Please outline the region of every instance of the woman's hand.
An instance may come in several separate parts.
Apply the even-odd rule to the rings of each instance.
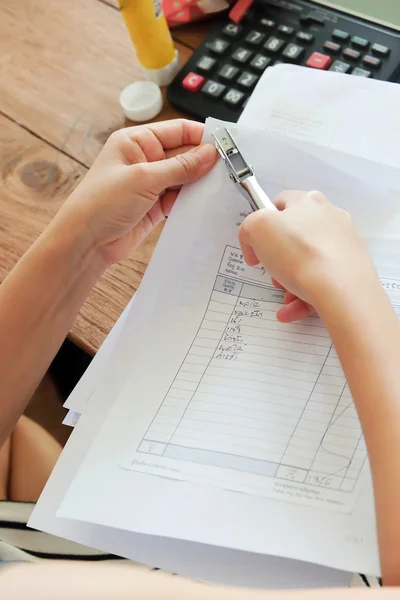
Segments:
[[[284,297],[285,306],[278,311],[277,316],[281,322],[288,322],[303,318],[318,310],[321,302],[329,302],[333,291],[353,284],[365,275],[372,276],[376,281],[376,274],[365,245],[354,228],[350,215],[346,212],[334,206],[319,192],[286,191],[281,193],[275,201],[279,211],[257,211],[246,218],[239,231],[239,237],[246,262],[251,265],[262,263],[274,279],[276,287],[286,290]]]
[[[169,214],[182,185],[200,178],[214,165],[218,154],[212,144],[200,144],[204,127],[201,123],[184,120],[172,120],[148,125],[122,129],[111,135],[92,167],[61,210],[57,219],[72,225],[78,223],[90,238],[90,242],[100,253],[105,262],[105,267],[129,256],[151,231],[159,223]]]

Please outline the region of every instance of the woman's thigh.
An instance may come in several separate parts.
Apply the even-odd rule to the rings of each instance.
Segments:
[[[42,427],[23,415],[18,422],[8,441],[0,453],[0,499],[36,502],[40,495],[49,476],[57,461],[62,449],[61,445]]]

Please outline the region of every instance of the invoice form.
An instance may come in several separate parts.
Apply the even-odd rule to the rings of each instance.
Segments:
[[[186,188],[179,199],[135,299],[134,326],[128,317],[125,327],[131,337],[131,373],[62,502],[58,515],[131,531],[304,560],[343,569],[379,572],[370,481],[365,464],[365,449],[349,393],[328,336],[316,316],[300,324],[282,326],[275,321],[273,312],[281,302],[280,293],[272,288],[268,273],[244,265],[237,242],[237,228],[247,211],[246,203],[230,182],[221,163],[200,182]],[[284,187],[318,188],[352,212],[356,222],[370,231],[383,229],[397,212],[396,179],[391,169],[353,157],[350,169],[348,155],[319,149],[317,157],[265,133],[231,128],[270,196]],[[381,255],[382,273],[393,285],[400,274],[386,271]],[[208,132],[217,125],[210,121]]]

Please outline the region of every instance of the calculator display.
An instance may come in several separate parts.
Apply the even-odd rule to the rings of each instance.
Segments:
[[[400,30],[400,11],[399,0],[334,0],[330,1],[320,0],[315,1],[320,4],[355,14],[362,17]]]

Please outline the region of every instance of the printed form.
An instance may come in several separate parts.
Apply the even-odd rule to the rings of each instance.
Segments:
[[[282,293],[271,285],[262,269],[246,266],[239,248],[226,246],[202,321],[178,372],[137,449],[136,455],[127,466],[159,474],[166,468],[168,475],[297,502],[323,502],[334,508],[352,506],[358,480],[367,457],[360,426],[345,379],[328,333],[318,318],[312,317],[295,324],[278,324],[275,314],[282,302]]]
[[[275,314],[283,299],[261,267],[247,267],[238,248],[237,230],[249,207],[231,182],[221,161],[205,178],[183,190],[164,231],[124,325],[121,351],[129,357],[129,373],[58,509],[57,516],[128,531],[313,562],[339,569],[379,573],[372,491],[363,437],[347,385],[327,332],[316,316],[295,324],[278,324]],[[245,156],[253,165],[265,190],[273,197],[283,188],[320,189],[336,204],[347,208],[363,232],[378,234],[372,244],[386,288],[393,286],[394,299],[399,297],[400,267],[392,262],[394,241],[382,245],[378,235],[398,213],[398,178],[396,170],[333,150],[294,141],[292,145],[272,134],[229,126]],[[208,137],[218,123],[210,119],[205,127]]]

